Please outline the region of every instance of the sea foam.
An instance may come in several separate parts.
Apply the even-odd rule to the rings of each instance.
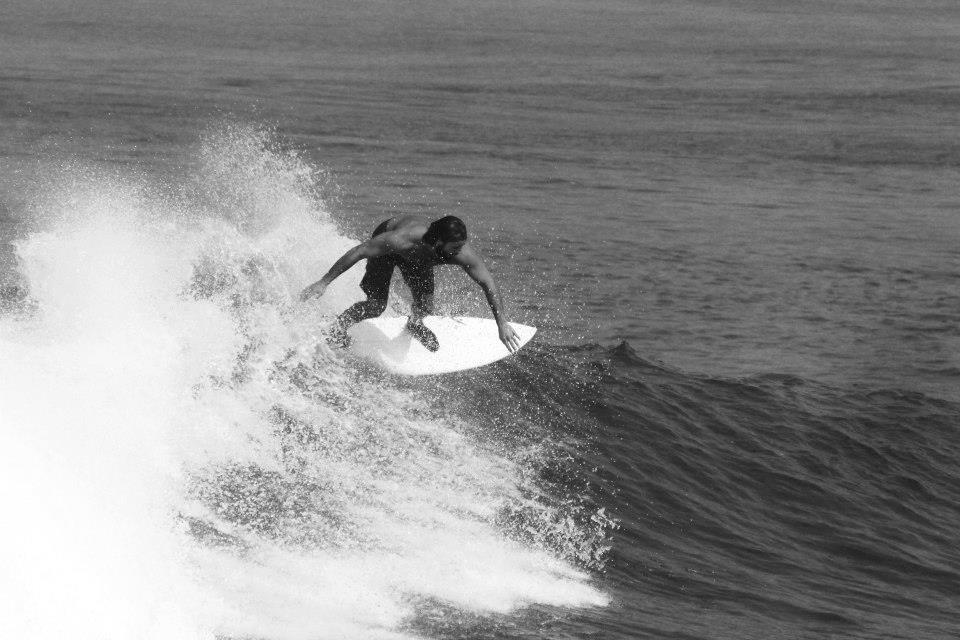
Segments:
[[[414,636],[419,607],[428,602],[480,615],[508,614],[531,602],[565,607],[603,605],[608,598],[590,584],[589,574],[554,553],[501,531],[497,517],[512,504],[530,503],[526,475],[509,456],[472,435],[457,416],[424,412],[416,390],[357,368],[327,347],[321,333],[331,314],[357,298],[358,268],[342,277],[320,302],[300,304],[296,294],[354,242],[336,231],[320,192],[321,174],[298,155],[281,151],[268,135],[250,128],[224,127],[205,139],[191,184],[179,188],[70,169],[36,202],[44,223],[17,243],[20,268],[29,288],[30,312],[0,317],[0,485],[6,509],[2,543],[9,561],[1,579],[0,635],[6,638],[186,639],[222,636],[277,638],[389,638]]]

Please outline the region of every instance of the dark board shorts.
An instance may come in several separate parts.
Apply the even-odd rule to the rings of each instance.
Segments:
[[[379,300],[385,303],[388,297],[391,279],[395,267],[399,269],[404,280],[410,288],[413,297],[414,307],[426,313],[431,313],[432,309],[428,308],[435,288],[433,265],[412,264],[396,256],[382,256],[367,260],[365,274],[360,283],[361,290],[371,299]],[[373,231],[372,238],[384,232],[389,220],[383,222]]]

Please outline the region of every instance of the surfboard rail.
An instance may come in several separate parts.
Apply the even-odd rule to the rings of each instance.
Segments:
[[[429,351],[406,330],[407,316],[385,316],[364,320],[348,328],[350,344],[346,351],[389,372],[404,375],[433,375],[475,368],[486,365],[511,355],[508,349],[500,340],[496,322],[492,319],[463,316],[431,316],[423,318],[424,324],[438,337],[439,349],[435,352]],[[532,338],[538,329],[531,326],[510,322],[520,341],[520,349]]]

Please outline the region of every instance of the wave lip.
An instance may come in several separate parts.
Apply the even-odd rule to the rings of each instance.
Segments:
[[[14,459],[2,470],[18,528],[11,545],[25,547],[24,559],[1,586],[12,593],[20,580],[29,585],[14,600],[22,613],[3,622],[20,638],[34,619],[48,620],[30,637],[123,638],[211,638],[221,635],[279,638],[405,637],[422,608],[438,602],[473,615],[507,615],[532,604],[572,607],[603,606],[607,601],[588,573],[544,542],[562,521],[532,472],[541,463],[535,451],[525,457],[485,437],[468,418],[424,401],[423,390],[357,369],[327,347],[320,334],[332,311],[353,302],[357,277],[345,277],[314,307],[297,303],[296,292],[353,241],[338,234],[323,200],[321,179],[300,157],[278,149],[263,132],[230,126],[206,138],[194,185],[144,185],[122,178],[68,173],[40,204],[45,228],[18,243],[18,257],[34,310],[0,316],[0,371],[4,417],[0,435]],[[526,536],[509,527],[522,521]]]

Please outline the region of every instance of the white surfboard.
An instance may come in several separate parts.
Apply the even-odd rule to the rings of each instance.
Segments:
[[[470,317],[425,316],[424,324],[436,334],[440,348],[435,352],[430,352],[406,330],[407,316],[381,317],[360,321],[347,329],[351,340],[348,351],[391,373],[407,375],[424,375],[445,373],[483,366],[508,356],[510,352],[500,340],[495,320]],[[521,347],[527,343],[537,331],[535,327],[514,323],[510,323],[520,340]]]

